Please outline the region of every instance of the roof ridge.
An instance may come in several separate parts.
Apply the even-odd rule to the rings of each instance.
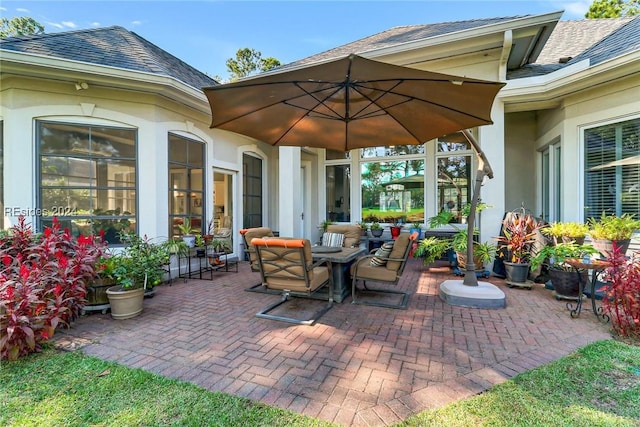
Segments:
[[[46,38],[59,37],[66,36],[74,34],[82,33],[99,32],[108,30],[121,29],[126,30],[125,28],[117,25],[112,25],[114,26],[104,27],[88,28],[65,31],[27,35],[0,38],[0,41],[24,41],[37,40],[42,38]]]

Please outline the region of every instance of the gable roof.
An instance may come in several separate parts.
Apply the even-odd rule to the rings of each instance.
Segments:
[[[218,85],[218,82],[138,35],[119,26],[113,26],[104,28],[80,30],[67,32],[5,38],[0,40],[0,49],[46,56],[149,73],[171,77],[197,89],[206,86]]]
[[[549,39],[535,62],[508,73],[507,79],[529,77],[546,74],[589,58],[591,66],[627,52],[640,49],[640,16],[635,18],[631,17],[621,18],[591,19],[572,21],[559,21]]]
[[[513,16],[511,17],[506,17],[479,19],[428,24],[395,27],[361,39],[302,59],[285,65],[285,67],[301,65],[346,56],[353,53],[358,54],[369,51],[381,49],[406,43],[430,38],[460,31],[468,30],[485,26],[510,21],[523,16]]]

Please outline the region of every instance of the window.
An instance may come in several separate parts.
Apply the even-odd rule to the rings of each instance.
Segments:
[[[475,155],[471,146],[459,132],[435,140],[436,149],[427,151],[427,145],[382,146],[366,148],[346,153],[327,150],[325,159],[326,177],[326,218],[332,221],[349,222],[360,214],[364,221],[390,222],[400,219],[409,222],[419,222],[443,210],[451,211],[458,222],[462,221],[461,210],[471,199],[472,169]],[[351,206],[350,194],[352,185],[361,186],[361,207]],[[434,205],[426,208],[425,197],[435,191],[436,195],[428,200]],[[359,174],[352,175],[351,170],[359,170]],[[358,158],[352,158],[357,152]]]
[[[437,206],[438,212],[447,211],[452,213],[457,223],[462,223],[462,210],[471,200],[472,165],[473,153],[472,148],[462,134],[455,133],[438,139],[436,144],[437,150],[436,154],[437,174]]]
[[[38,207],[42,215],[38,217],[38,227],[50,226],[54,216],[58,217],[63,227],[70,229],[74,235],[103,233],[106,240],[110,243],[119,243],[118,233],[122,230],[136,230],[136,142],[137,132],[132,129],[39,121],[37,125],[37,133],[39,153],[39,184]]]
[[[425,162],[424,145],[408,145],[406,146],[393,146],[366,148],[361,151],[360,174],[362,193],[362,217],[364,221],[393,222],[400,220],[412,222],[423,220],[425,213],[424,204],[425,172]]]
[[[243,222],[243,228],[251,228],[263,226],[263,203],[262,180],[263,168],[261,159],[248,154],[243,154],[243,211],[244,215]]]
[[[560,143],[556,143],[549,146],[541,153],[542,181],[542,217],[546,222],[561,221],[561,202],[562,198],[561,187],[561,148]]]
[[[351,174],[349,165],[326,165],[326,179],[327,183],[326,188],[326,218],[333,222],[350,222],[350,208]]]
[[[204,144],[170,133],[168,139],[169,153],[168,157],[169,179],[169,200],[170,206],[169,213],[170,235],[176,237],[181,235],[178,226],[184,223],[185,219],[189,219],[191,227],[198,233],[203,234],[205,225],[204,218]]]
[[[592,217],[598,217],[603,213],[619,215],[626,213],[632,214],[637,216],[640,211],[640,163],[639,159],[640,147],[640,118],[584,130],[585,176],[585,220]]]

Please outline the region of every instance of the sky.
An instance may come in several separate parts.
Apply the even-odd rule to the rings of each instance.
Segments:
[[[227,58],[234,58],[238,49],[249,48],[259,51],[263,58],[274,57],[284,64],[399,26],[555,12],[564,10],[563,20],[583,19],[592,0],[510,0],[494,1],[472,0],[352,1],[325,0],[321,1],[290,0],[286,1],[216,1],[210,0],[188,1],[153,0],[112,1],[98,0],[71,1],[2,0],[0,4],[0,17],[8,18],[27,15],[44,25],[46,33],[86,29],[118,25],[130,30],[210,76],[228,79],[229,73],[225,65]]]

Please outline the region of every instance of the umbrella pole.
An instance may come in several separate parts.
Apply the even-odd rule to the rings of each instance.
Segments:
[[[473,236],[477,205],[479,200],[482,183],[486,175],[489,179],[493,179],[493,171],[484,153],[475,139],[468,129],[461,132],[472,146],[478,158],[478,169],[476,175],[470,211],[467,221],[467,258],[466,267],[463,284],[469,286],[478,286],[478,281],[475,269],[475,265],[473,259]]]

